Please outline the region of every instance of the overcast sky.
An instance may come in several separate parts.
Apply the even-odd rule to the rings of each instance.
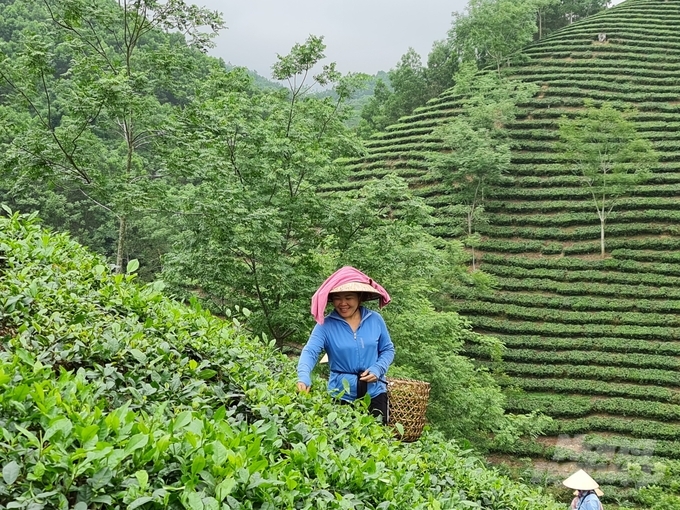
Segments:
[[[362,72],[373,74],[393,68],[409,47],[413,47],[425,61],[434,41],[445,38],[452,22],[451,12],[464,10],[468,0],[344,0],[340,1],[318,0],[192,0],[197,4],[222,12],[227,28],[221,32],[216,41],[217,46],[209,52],[236,66],[244,66],[267,78],[271,77],[270,67],[276,62],[276,54],[286,55],[295,43],[303,43],[310,34],[324,37],[327,46],[325,63],[336,62],[341,73]]]
[[[276,61],[276,54],[286,55],[295,43],[303,43],[310,34],[324,37],[327,46],[325,63],[336,62],[341,73],[360,72],[371,74],[392,69],[409,47],[413,47],[421,56],[425,63],[433,42],[445,38],[450,27],[454,11],[463,12],[468,0],[209,0],[192,0],[196,4],[222,12],[227,28],[222,31],[216,40],[217,46],[209,52],[234,65],[246,67],[267,78],[271,78],[271,67]],[[615,5],[623,0],[614,0]]]

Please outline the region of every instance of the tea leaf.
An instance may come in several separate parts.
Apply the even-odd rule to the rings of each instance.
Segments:
[[[189,510],[204,510],[204,507],[202,499],[201,494],[195,492],[191,492],[185,491],[186,498],[188,503]]]
[[[148,442],[148,436],[144,434],[136,434],[130,438],[126,447],[125,448],[125,453],[127,454],[131,453],[136,450],[144,447]]]
[[[212,369],[205,369],[200,372],[199,372],[198,376],[199,378],[204,380],[208,380],[214,377],[217,373],[217,371]]]
[[[192,464],[191,471],[192,474],[195,475],[201,471],[205,466],[206,462],[206,459],[202,456],[198,456],[194,457]]]
[[[172,425],[172,430],[176,431],[184,427],[189,424],[192,418],[192,415],[190,411],[183,411],[176,417]]]
[[[19,475],[21,470],[19,465],[14,461],[9,462],[11,463],[6,464],[3,468],[2,472],[4,481],[8,485],[12,485],[17,479]]]
[[[219,441],[215,441],[211,444],[213,445],[213,450],[212,457],[214,465],[219,466],[223,465],[227,458],[228,451],[224,445]]]
[[[136,477],[140,487],[143,491],[148,485],[148,481],[149,477],[147,471],[143,470],[140,470],[135,473],[135,477]]]
[[[70,433],[72,429],[72,422],[67,418],[63,417],[58,419],[48,427],[43,438],[43,442],[47,441],[57,434],[61,433],[61,437],[63,438],[67,437]]]
[[[140,264],[138,260],[137,259],[133,259],[128,262],[126,269],[126,273],[129,274],[134,273],[139,268]]]
[[[144,496],[139,498],[138,498],[128,505],[127,510],[133,510],[151,501],[153,501],[153,498],[149,496]]]
[[[222,482],[220,482],[217,486],[215,490],[218,501],[221,502],[228,496],[230,495],[236,485],[236,480],[230,477],[226,477]]]

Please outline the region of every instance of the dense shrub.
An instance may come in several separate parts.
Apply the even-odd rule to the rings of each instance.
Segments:
[[[136,285],[133,260],[126,274],[112,275],[102,260],[66,237],[42,231],[34,219],[13,215],[0,218],[0,430],[3,438],[0,447],[0,506],[4,508],[127,508],[258,509],[304,508],[353,509],[454,509],[458,508],[521,509],[559,509],[547,496],[507,480],[455,444],[428,432],[418,443],[404,444],[394,440],[389,430],[364,413],[349,406],[334,406],[323,390],[303,396],[295,393],[293,363],[262,340],[250,336],[241,324],[247,310],[232,319],[214,317],[195,303],[186,306],[162,296],[162,284]]]

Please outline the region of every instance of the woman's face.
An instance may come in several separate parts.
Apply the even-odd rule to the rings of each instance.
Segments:
[[[347,319],[353,316],[357,311],[360,305],[359,293],[355,292],[340,292],[331,294],[331,301],[336,311],[342,318]]]

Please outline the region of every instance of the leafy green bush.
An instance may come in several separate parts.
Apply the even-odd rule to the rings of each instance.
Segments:
[[[132,261],[126,274],[112,275],[100,257],[91,254],[64,235],[49,234],[38,226],[34,217],[0,217],[0,431],[3,439],[0,445],[0,506],[7,508],[142,508],[241,509],[317,508],[338,509],[446,509],[469,508],[558,509],[559,505],[541,493],[515,483],[486,468],[478,458],[429,432],[417,443],[403,444],[393,440],[389,431],[359,409],[333,405],[325,391],[301,395],[294,392],[294,369],[289,359],[245,332],[239,318],[218,319],[193,302],[189,307],[163,297],[160,284],[136,285]]]

